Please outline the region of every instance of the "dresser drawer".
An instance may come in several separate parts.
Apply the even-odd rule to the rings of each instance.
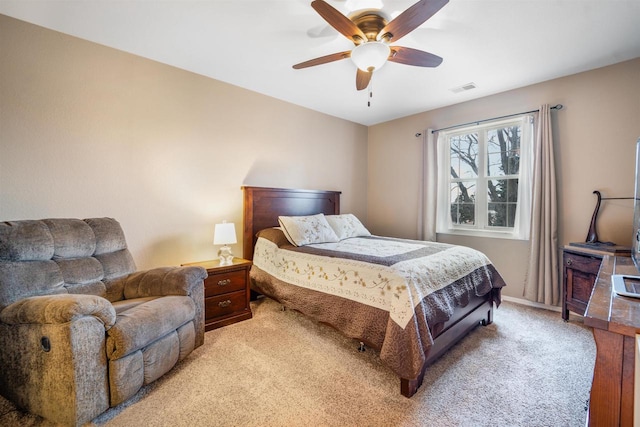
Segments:
[[[209,319],[228,315],[245,310],[248,310],[247,302],[247,298],[245,290],[241,290],[241,291],[220,295],[208,298],[205,298],[205,318]]]
[[[244,290],[246,286],[246,269],[216,274],[210,274],[205,280],[205,298],[225,293]]]

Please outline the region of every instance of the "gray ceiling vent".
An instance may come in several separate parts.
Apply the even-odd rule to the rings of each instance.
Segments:
[[[458,93],[474,89],[477,87],[475,83],[471,82],[469,83],[468,83],[458,87],[450,89],[452,92],[457,93]]]

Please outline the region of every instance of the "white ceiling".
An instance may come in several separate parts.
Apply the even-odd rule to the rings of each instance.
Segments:
[[[443,57],[445,61],[437,68],[425,68],[389,63],[373,74],[371,107],[367,92],[355,89],[356,66],[349,59],[300,70],[293,70],[291,65],[316,57],[351,49],[353,44],[329,26],[310,6],[310,0],[92,0],[0,0],[0,13],[203,75],[318,111],[366,125],[370,125],[448,105],[627,60],[640,56],[640,0],[452,0],[427,22],[395,44],[424,50]],[[411,6],[416,0],[383,0],[383,11],[393,16]],[[330,4],[345,14],[349,13],[344,0],[327,0]],[[450,90],[471,82],[477,85],[475,89],[458,94]]]

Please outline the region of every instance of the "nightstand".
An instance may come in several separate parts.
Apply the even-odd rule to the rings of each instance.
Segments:
[[[562,298],[563,302],[562,313],[562,319],[568,320],[570,310],[579,314],[584,315],[601,263],[603,255],[583,252],[576,248],[569,248],[565,247],[563,251],[563,281]]]
[[[234,258],[231,265],[221,266],[219,260],[206,261],[184,264],[186,266],[202,266],[208,271],[208,277],[204,280],[205,314],[205,332],[251,318],[252,314],[249,301],[250,296],[249,273],[252,262],[241,258]]]
[[[564,246],[563,251],[562,306],[562,317],[565,321],[569,319],[569,310],[584,316],[595,283],[602,260],[605,255],[618,256],[630,256],[630,249],[626,247],[605,245],[598,247],[593,246],[589,247],[586,245],[578,243],[574,243]]]

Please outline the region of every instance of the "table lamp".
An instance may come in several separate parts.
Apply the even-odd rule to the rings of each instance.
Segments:
[[[222,245],[217,253],[220,260],[220,265],[232,265],[233,255],[231,249],[228,245],[237,243],[236,234],[234,223],[228,223],[225,221],[215,225],[213,245]]]

